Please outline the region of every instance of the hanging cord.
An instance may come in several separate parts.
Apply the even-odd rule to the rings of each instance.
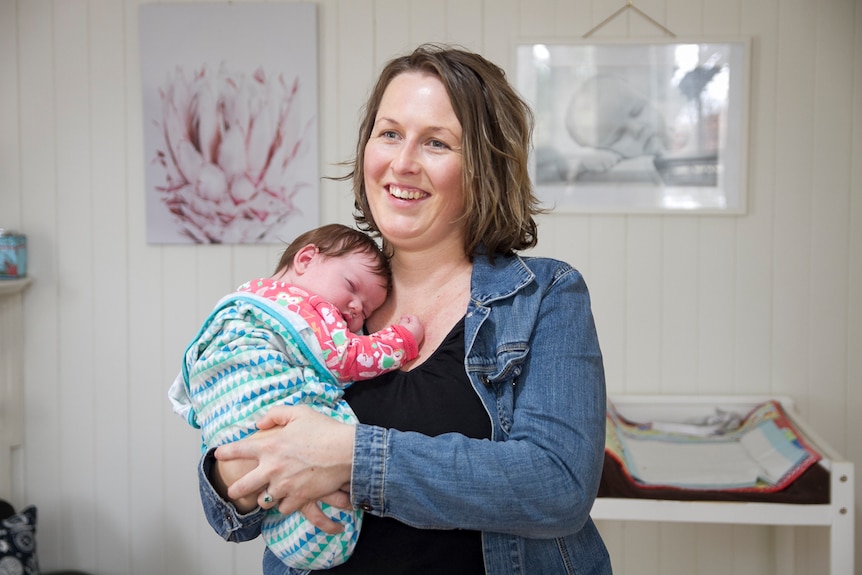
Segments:
[[[631,0],[627,0],[626,4],[620,8],[593,28],[583,35],[583,38],[587,38],[611,21],[629,9],[633,10],[662,31],[672,37],[676,37],[676,35],[667,28],[651,17],[635,6],[633,4]]]

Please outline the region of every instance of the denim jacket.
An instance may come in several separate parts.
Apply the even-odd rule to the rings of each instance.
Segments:
[[[465,317],[465,370],[490,419],[492,441],[471,439],[455,433],[435,437],[359,424],[356,429],[351,490],[352,503],[367,512],[396,519],[413,526],[432,529],[461,528],[481,531],[487,575],[561,574],[602,575],[611,574],[609,554],[589,515],[598,488],[604,455],[606,396],[603,363],[586,285],[581,275],[568,264],[547,258],[495,257],[493,264],[481,253],[475,257],[471,283],[471,299]],[[241,542],[259,534],[261,511],[242,516],[219,497],[206,478],[212,455],[203,457],[200,469],[202,501],[210,524],[223,538]],[[264,558],[264,575],[296,574],[267,551]]]

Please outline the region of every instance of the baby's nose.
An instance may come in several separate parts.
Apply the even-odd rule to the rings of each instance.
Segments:
[[[352,300],[349,305],[349,310],[351,317],[357,317],[361,312],[362,307],[360,302],[357,300]]]

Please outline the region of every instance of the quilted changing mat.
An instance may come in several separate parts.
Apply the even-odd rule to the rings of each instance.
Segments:
[[[816,503],[828,501],[829,472],[816,464],[822,456],[806,441],[777,401],[768,401],[758,405],[746,414],[718,413],[714,420],[685,423],[653,421],[639,422],[627,420],[609,401],[607,413],[605,462],[599,496],[695,500],[735,500]]]

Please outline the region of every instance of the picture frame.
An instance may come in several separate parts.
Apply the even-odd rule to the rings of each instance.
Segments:
[[[147,240],[151,244],[281,244],[317,225],[320,215],[317,4],[310,2],[240,2],[230,3],[188,2],[143,4],[139,8],[142,110],[144,134]]]
[[[742,214],[746,213],[750,45],[748,38],[703,41],[674,38],[665,40],[612,41],[535,41],[516,44],[517,87],[536,115],[529,171],[542,206],[558,212],[644,214]]]

